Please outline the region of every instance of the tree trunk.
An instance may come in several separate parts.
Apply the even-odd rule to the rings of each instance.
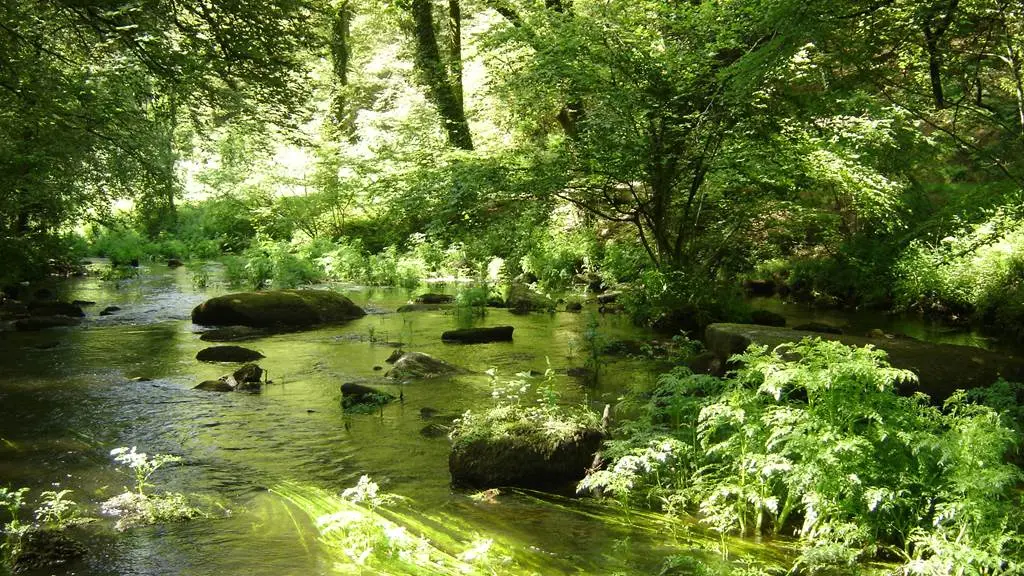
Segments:
[[[441,117],[449,144],[458,148],[466,150],[473,150],[472,140],[462,103],[451,83],[442,60],[433,25],[432,5],[430,0],[412,0],[411,5],[414,26],[415,52],[414,63],[427,90],[428,97],[435,105]]]
[[[938,46],[938,39],[933,31],[926,25],[923,30],[925,36],[929,67],[929,75],[934,102],[937,109],[943,109],[945,106],[941,75],[941,56]]]
[[[342,1],[339,6],[333,20],[332,25],[330,47],[334,74],[337,85],[332,104],[332,114],[335,128],[343,135],[351,139],[355,136],[354,114],[349,109],[346,92],[348,84],[348,71],[351,54],[351,48],[349,43],[352,14],[352,9],[348,1]]]
[[[459,0],[449,0],[449,45],[448,72],[451,85],[460,106],[464,107],[463,80],[463,72],[461,48],[461,10]]]

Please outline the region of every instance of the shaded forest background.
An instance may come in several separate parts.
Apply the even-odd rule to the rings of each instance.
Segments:
[[[229,254],[229,272],[251,287],[290,286],[329,278],[412,286],[430,274],[527,278],[549,293],[580,284],[631,285],[625,307],[640,322],[653,322],[664,310],[695,307],[716,318],[730,316],[746,285],[766,286],[817,304],[921,311],[1024,335],[1024,8],[1010,0],[840,1],[749,0],[673,2],[660,1],[278,0],[257,3],[217,0],[103,2],[17,0],[0,6],[0,276],[5,285],[71,269],[86,252],[109,256],[115,265],[151,258],[209,259]]]

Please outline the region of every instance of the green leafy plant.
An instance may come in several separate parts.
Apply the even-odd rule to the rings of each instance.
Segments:
[[[45,526],[58,529],[62,529],[73,523],[79,516],[79,509],[77,504],[68,498],[72,491],[66,489],[58,491],[45,491],[41,493],[41,501],[34,513],[36,520]]]
[[[19,511],[24,505],[24,498],[29,489],[24,487],[15,490],[7,487],[0,487],[0,506],[6,511],[8,518],[2,526],[4,539],[0,546],[0,555],[6,564],[10,564],[11,560],[19,554],[21,547],[21,540],[25,533],[31,528],[30,524],[22,523],[19,518]]]
[[[210,283],[210,274],[203,264],[194,265],[189,267],[189,275],[192,286],[197,290],[203,290],[209,287]]]
[[[772,350],[754,346],[734,359],[740,366],[729,380],[694,374],[682,367],[662,376],[654,390],[623,407],[640,415],[623,423],[607,444],[608,468],[588,475],[579,489],[602,492],[627,505],[641,505],[675,513],[698,513],[700,521],[721,534],[781,533],[797,536],[804,552],[797,563],[810,573],[881,555],[902,559],[907,573],[960,573],[1003,574],[1019,569],[1024,545],[1021,518],[1012,511],[1022,503],[1016,487],[1024,476],[1005,456],[1020,440],[995,409],[967,402],[965,393],[954,394],[941,410],[928,404],[925,396],[904,397],[895,393],[897,384],[914,378],[911,373],[888,366],[883,352],[870,347],[856,348],[833,342],[807,339]]]

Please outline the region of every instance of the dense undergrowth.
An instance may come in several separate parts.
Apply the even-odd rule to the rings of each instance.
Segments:
[[[808,340],[773,350],[755,346],[735,359],[739,366],[732,378],[721,379],[678,368],[662,376],[653,392],[632,394],[620,408],[632,417],[623,421],[607,445],[608,468],[592,473],[580,484],[580,491],[598,491],[628,507],[650,507],[672,515],[695,515],[701,523],[722,534],[777,534],[796,537],[803,551],[796,564],[809,573],[856,573],[858,562],[876,558],[897,562],[907,574],[1018,574],[1024,567],[1024,524],[1019,461],[1021,442],[1017,386],[1001,381],[988,390],[956,393],[939,409],[921,394],[906,398],[895,393],[895,385],[914,376],[889,366],[882,351],[817,340]]]

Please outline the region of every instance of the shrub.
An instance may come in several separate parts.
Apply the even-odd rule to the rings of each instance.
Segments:
[[[925,396],[903,397],[895,394],[895,384],[914,375],[887,365],[884,352],[869,347],[853,348],[834,342],[807,339],[772,351],[756,346],[734,359],[742,363],[733,380],[693,374],[683,367],[661,377],[652,394],[632,400],[640,416],[623,424],[607,445],[608,469],[593,473],[581,483],[581,490],[600,489],[630,505],[642,504],[675,513],[698,512],[703,523],[722,533],[754,534],[770,532],[796,535],[804,549],[800,563],[840,562],[886,553],[905,562],[905,570],[914,573],[998,573],[1019,569],[1023,543],[1019,513],[1021,470],[1004,458],[1020,439],[990,407],[968,403],[963,392],[953,395],[942,410],[929,405]]]

